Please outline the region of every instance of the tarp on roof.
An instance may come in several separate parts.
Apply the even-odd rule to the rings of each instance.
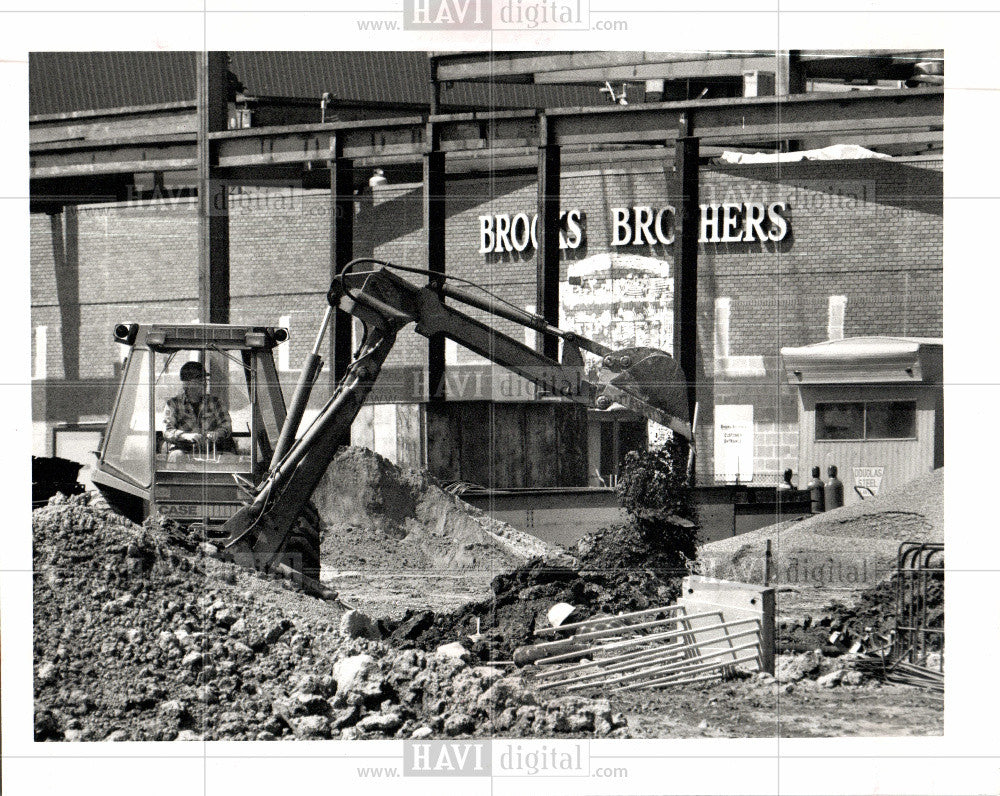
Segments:
[[[827,161],[832,160],[854,160],[871,158],[880,159],[892,159],[889,155],[872,151],[855,144],[836,144],[824,148],[794,152],[780,153],[746,153],[726,151],[718,158],[718,162],[729,164],[751,164],[797,162],[805,160]]]

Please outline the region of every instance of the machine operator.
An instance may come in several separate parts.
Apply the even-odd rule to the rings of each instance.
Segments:
[[[197,361],[189,361],[180,368],[181,394],[168,399],[164,414],[165,436],[169,462],[198,453],[208,452],[214,447],[215,453],[236,453],[229,414],[218,397],[206,392],[206,373],[203,365]]]

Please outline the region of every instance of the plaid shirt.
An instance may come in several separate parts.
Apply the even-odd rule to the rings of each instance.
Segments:
[[[170,449],[179,448],[187,449],[189,446],[180,439],[184,433],[194,432],[203,434],[212,431],[221,432],[220,441],[231,438],[232,433],[230,417],[219,398],[210,394],[204,394],[197,410],[194,404],[183,394],[168,399],[164,415],[164,438],[170,445]]]

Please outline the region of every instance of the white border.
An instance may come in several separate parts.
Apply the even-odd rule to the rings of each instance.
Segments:
[[[361,3],[302,0],[288,4],[297,9],[322,9],[323,13],[261,12],[275,3],[212,0],[209,14],[194,0],[110,0],[92,5],[114,13],[80,12],[82,3],[56,0],[33,5],[62,13],[4,13],[0,21],[0,84],[7,123],[0,127],[4,157],[0,183],[5,261],[5,320],[13,338],[2,350],[2,410],[13,426],[4,459],[4,487],[8,508],[0,538],[0,604],[3,640],[3,783],[10,793],[80,791],[100,793],[254,793],[267,788],[311,788],[320,792],[551,793],[567,790],[600,793],[871,793],[930,794],[997,793],[1000,783],[994,727],[999,711],[997,678],[1000,577],[995,513],[998,386],[996,225],[1000,214],[998,155],[993,136],[1000,115],[995,38],[999,18],[990,2],[964,2],[942,12],[943,3],[854,1],[853,13],[827,12],[834,3],[783,2],[746,5],[737,14],[731,2],[669,4],[632,0],[622,6],[658,12],[635,14],[618,11],[610,1],[591,0],[592,15],[613,13],[631,20],[630,33],[442,34],[397,33],[363,41],[352,31]],[[312,751],[313,744],[212,745],[203,759],[203,744],[25,744],[31,729],[31,631],[30,538],[25,472],[30,443],[30,393],[27,204],[27,55],[28,50],[167,49],[347,49],[377,45],[377,49],[709,49],[799,47],[944,47],[946,56],[945,297],[947,450],[948,678],[944,738],[880,739],[593,742],[592,749],[691,756],[631,761],[638,776],[616,783],[546,780],[541,788],[523,780],[357,781],[349,776],[354,760],[334,759],[283,760]],[[322,755],[372,754],[378,744],[319,745]],[[386,0],[377,6],[391,16],[402,3]],[[233,751],[250,759],[217,758]]]

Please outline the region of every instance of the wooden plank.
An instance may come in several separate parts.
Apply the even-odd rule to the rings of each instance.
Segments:
[[[416,468],[424,467],[423,447],[423,412],[420,404],[396,404],[397,454],[396,462],[401,466]]]
[[[460,418],[461,436],[461,480],[490,488],[494,487],[490,453],[490,417],[489,404],[485,402],[476,401],[455,403]]]
[[[427,469],[434,477],[446,481],[454,481],[461,480],[460,459],[461,431],[457,419],[456,405],[443,402],[425,404],[425,413],[427,433]]]
[[[586,407],[573,403],[558,405],[555,410],[557,429],[557,451],[558,481],[555,485],[569,487],[583,487],[588,485],[588,417]]]
[[[525,423],[525,451],[526,455],[525,478],[525,486],[530,487],[550,486],[555,482],[558,475],[557,452],[557,440],[554,408],[553,404],[534,403],[526,404]]]
[[[525,405],[520,403],[499,403],[493,403],[494,415],[494,423],[492,433],[494,448],[494,475],[496,488],[517,488],[525,486],[526,448],[524,436],[525,428]]]

